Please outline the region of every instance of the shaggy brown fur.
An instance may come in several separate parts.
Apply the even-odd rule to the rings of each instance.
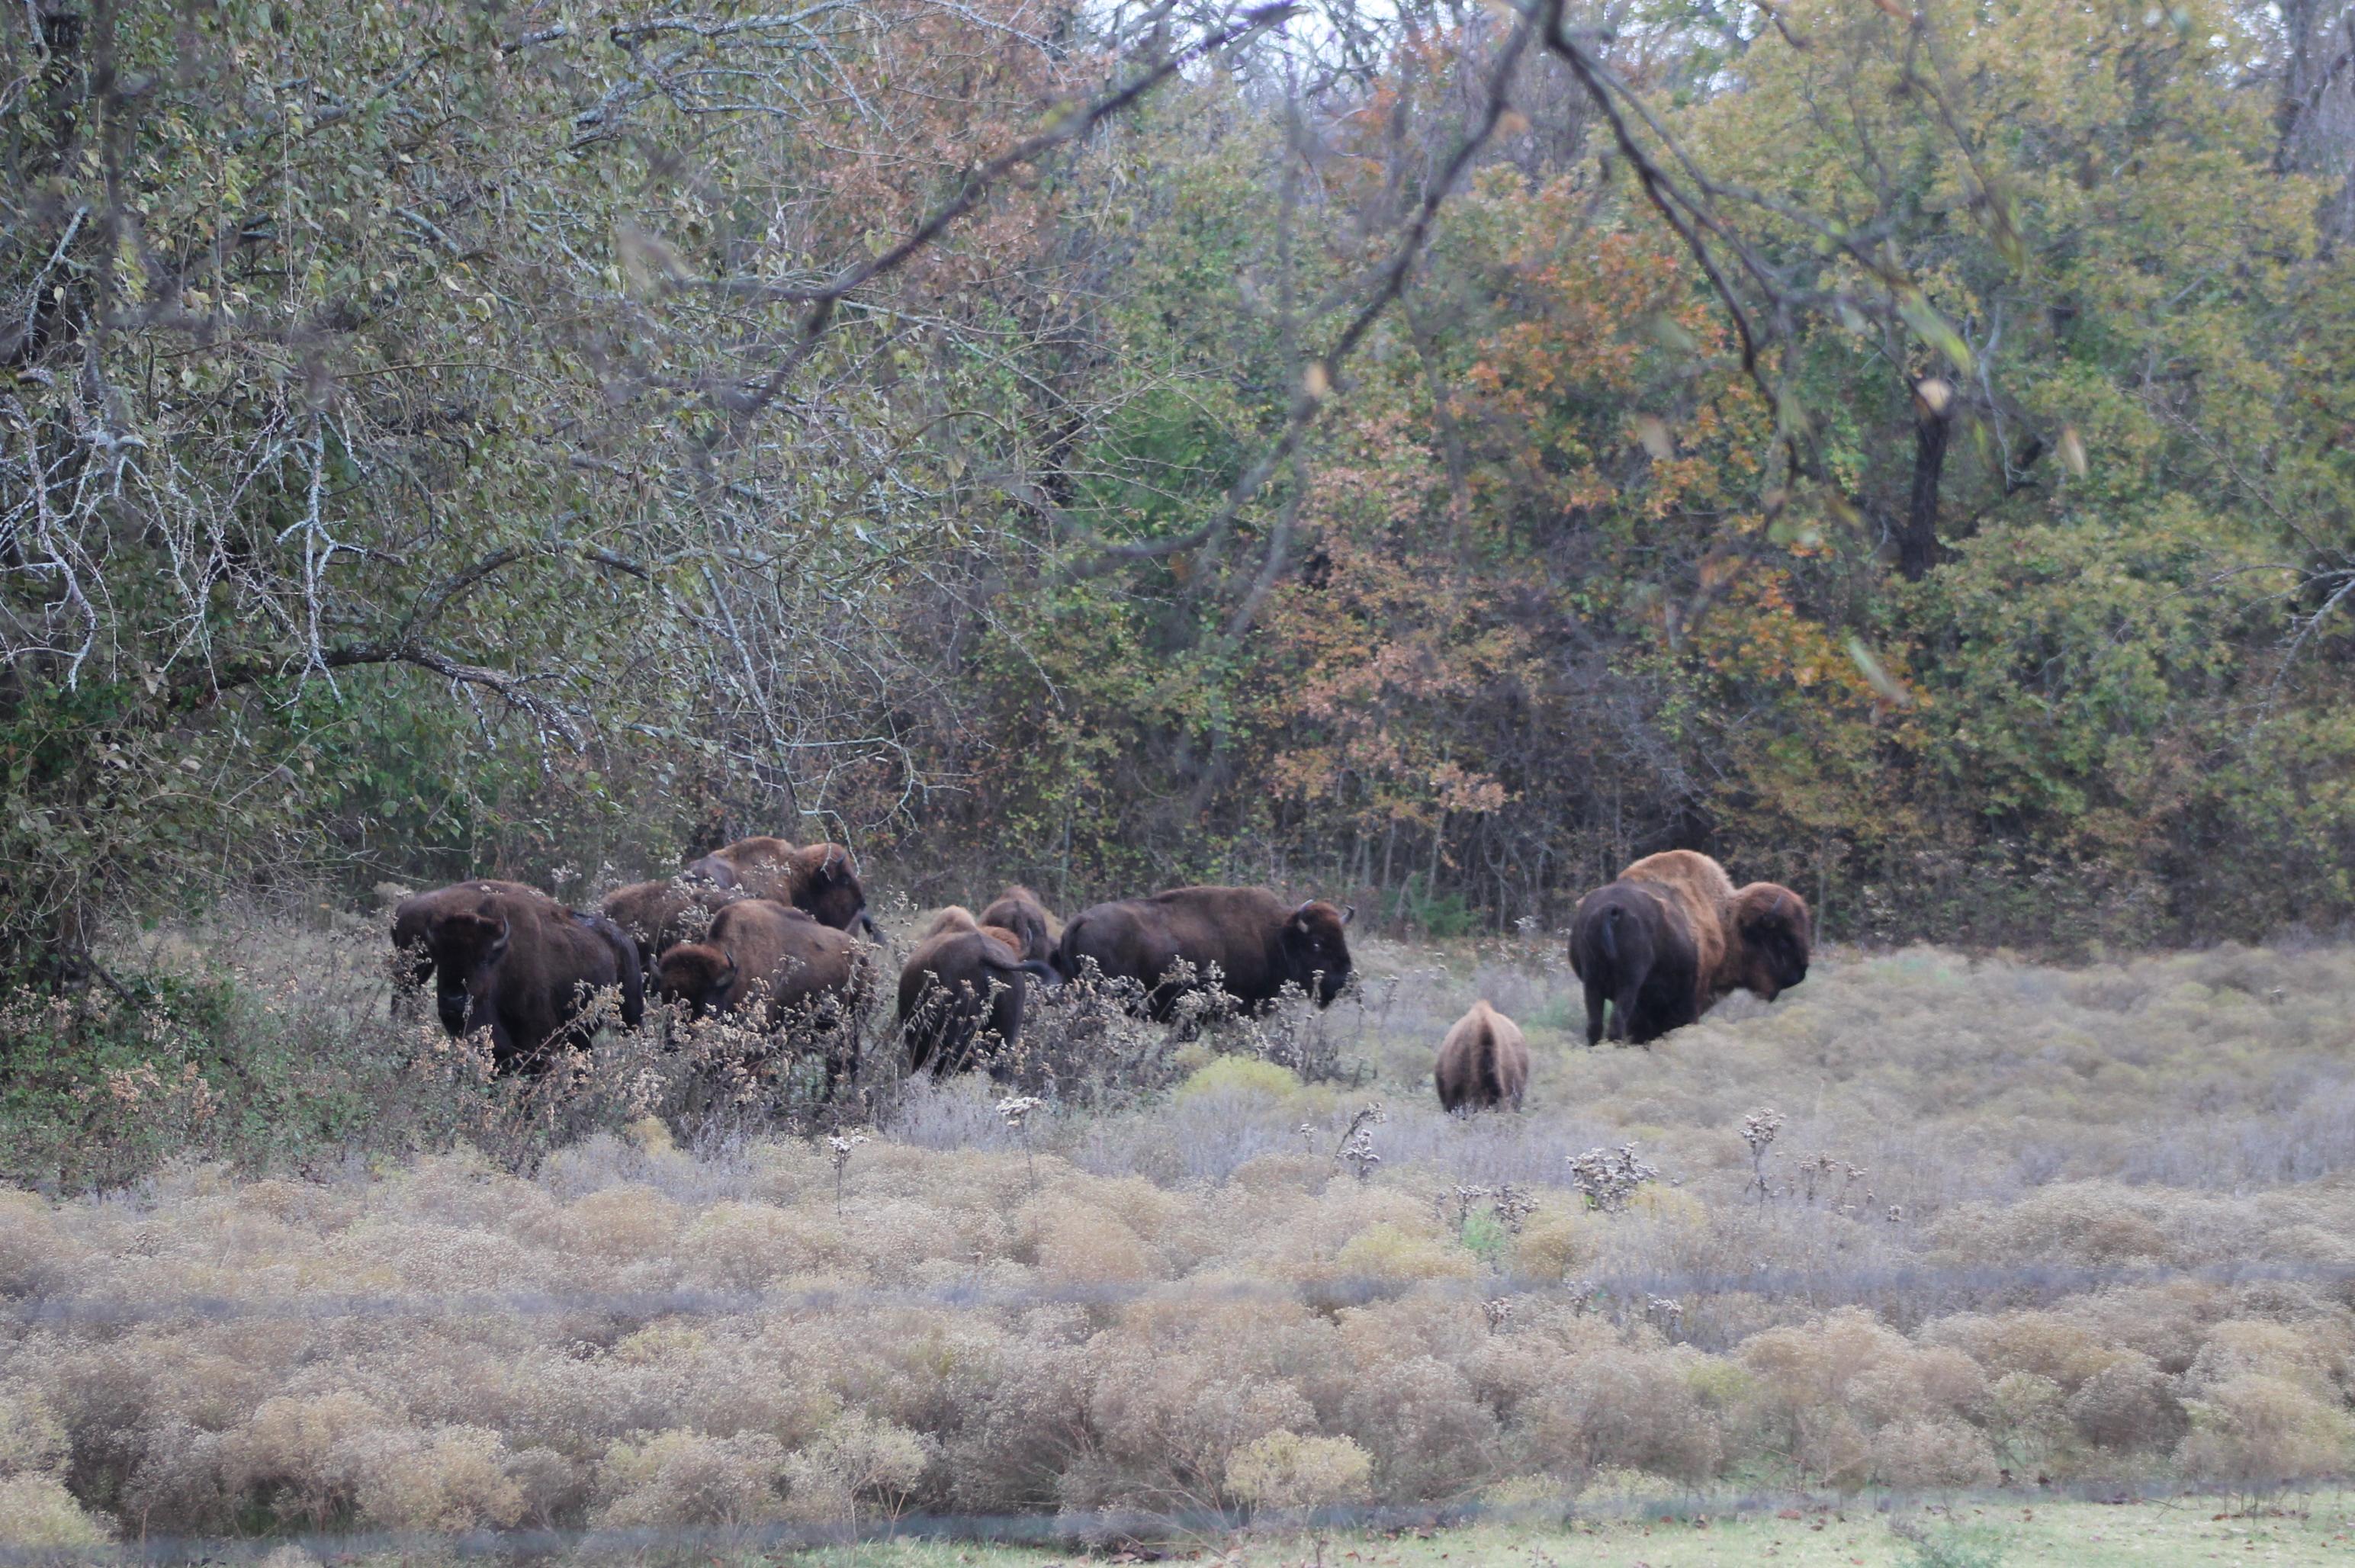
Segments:
[[[742,887],[761,896],[772,896],[777,875],[788,870],[798,849],[793,842],[775,837],[758,836],[738,840],[688,863],[685,869],[690,875],[701,876],[723,887]]]
[[[981,924],[964,908],[953,906],[937,916],[901,970],[898,997],[898,1022],[909,1048],[911,1070],[954,1074],[975,1064],[978,1047],[994,1035],[993,1058],[1018,1041],[1028,990],[1036,980],[1054,981],[1054,973],[1046,964],[1022,958],[1020,937],[1003,926]]]
[[[833,843],[796,847],[783,838],[758,837],[737,841],[689,864],[687,871],[706,877],[723,887],[732,887],[802,909],[823,924],[840,930],[857,930],[877,941],[880,936],[868,913],[856,860],[847,848]]]
[[[1027,959],[1051,963],[1061,933],[1061,924],[1029,889],[1018,885],[1009,887],[980,914],[980,923],[1006,928],[1018,935],[1019,955]]]
[[[674,878],[629,884],[608,894],[600,906],[603,913],[634,939],[643,966],[651,973],[655,958],[672,945],[698,937],[709,929],[709,918],[728,904],[747,895],[741,890],[683,872]]]
[[[1695,1018],[1736,989],[1748,989],[1768,1001],[1805,979],[1811,951],[1811,918],[1804,899],[1790,890],[1773,883],[1753,883],[1737,890],[1718,861],[1694,851],[1672,850],[1638,859],[1622,872],[1621,881],[1645,883],[1664,895],[1684,916],[1696,953]]]
[[[462,1036],[486,1027],[491,1031],[494,1065],[500,1072],[519,1065],[538,1071],[549,1062],[548,1045],[561,1033],[569,1043],[586,1044],[586,1034],[574,1025],[593,991],[609,986],[619,987],[622,1022],[634,1028],[643,1020],[643,978],[634,942],[603,916],[565,909],[543,894],[527,889],[523,897],[469,883],[462,891],[474,896],[470,906],[460,900],[446,901],[428,921],[423,940],[435,965],[438,1011],[448,1032]]]
[[[1637,859],[1620,873],[1620,881],[1645,883],[1662,892],[1683,916],[1696,952],[1696,1018],[1723,994],[1717,983],[1726,971],[1735,888],[1721,864],[1709,856],[1688,850],[1671,850]]]
[[[1055,967],[1067,980],[1079,977],[1084,961],[1092,959],[1106,977],[1130,977],[1147,988],[1150,1015],[1166,1019],[1184,988],[1164,978],[1182,958],[1200,975],[1213,963],[1221,970],[1220,988],[1251,1009],[1273,1001],[1286,983],[1296,984],[1328,1007],[1350,976],[1351,960],[1343,929],[1353,913],[1319,900],[1293,903],[1263,888],[1184,887],[1148,897],[1094,905],[1072,919],[1063,933]]]
[[[658,960],[655,981],[662,994],[686,1003],[691,1018],[733,1013],[757,1001],[762,1005],[761,1027],[773,1031],[804,1016],[824,1041],[827,1093],[830,1099],[842,1077],[857,1069],[857,1015],[872,991],[871,949],[858,939],[817,923],[805,912],[767,899],[746,897],[728,905],[714,916],[707,941],[673,945]]]
[[[745,896],[725,906],[715,915],[705,941],[674,944],[660,955],[655,977],[661,993],[687,1004],[691,1017],[733,1012],[757,996],[765,999],[765,1023],[774,1029],[789,1009],[814,997],[833,997],[855,1000],[865,978],[861,944],[847,934],[818,923],[803,912],[767,899]]]
[[[1610,1039],[1646,1045],[1669,1030],[1698,1019],[1701,991],[1696,948],[1681,905],[1657,884],[1620,880],[1587,894],[1574,913],[1570,946],[1571,965],[1583,984],[1590,1048],[1604,1038],[1607,1011]]]
[[[1444,1111],[1491,1109],[1503,1105],[1520,1110],[1529,1072],[1529,1054],[1521,1029],[1482,998],[1451,1029],[1443,1042],[1434,1067],[1434,1084]]]
[[[527,901],[540,901],[555,908],[557,901],[536,888],[512,881],[479,879],[411,895],[395,905],[390,935],[394,951],[392,1016],[398,1019],[414,1014],[435,974],[435,962],[425,939],[430,926],[443,914],[473,909],[486,893]]]
[[[1812,951],[1812,914],[1805,900],[1789,888],[1769,882],[1755,882],[1738,889],[1734,897],[1732,943],[1727,969],[1720,977],[1723,991],[1744,987],[1768,1002],[1806,978]]]

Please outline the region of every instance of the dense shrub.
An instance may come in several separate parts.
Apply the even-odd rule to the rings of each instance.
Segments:
[[[119,1304],[128,1320],[30,1313],[0,1328],[0,1480],[47,1535],[84,1539],[131,1520],[151,1531],[360,1527],[462,1529],[526,1523],[843,1527],[902,1512],[1313,1508],[1324,1497],[1415,1502],[1721,1483],[1967,1489],[1998,1477],[2168,1476],[2247,1491],[2344,1467],[2355,1336],[2334,1238],[2355,1230],[2355,1194],[2301,1176],[2258,1136],[2303,1137],[2318,1169],[2350,1135],[2320,1112],[2337,1069],[2315,1050],[2355,996],[2355,962],[2339,954],[2212,953],[2069,974],[1927,952],[1831,961],[1772,1010],[1737,1002],[1649,1051],[1589,1051],[1540,1027],[1528,1115],[1448,1118],[1416,1077],[1474,989],[1527,1015],[1566,986],[1556,955],[1367,946],[1377,1004],[1340,1003],[1331,1018],[1381,1078],[1353,1089],[1272,1065],[1240,1023],[1165,1049],[1199,1056],[1151,1089],[1099,1076],[1013,1127],[985,1081],[879,1085],[869,1137],[841,1160],[788,1129],[799,1109],[709,1123],[675,1097],[655,1116],[612,1086],[650,1057],[640,1040],[601,1041],[572,1089],[474,1084],[430,1051],[393,1072],[380,1159],[265,1175],[181,1160],[102,1196],[0,1191],[0,1295],[26,1303]],[[1571,1157],[1633,1141],[1659,1172],[1617,1211],[1591,1205]],[[1799,1105],[1753,1164],[1742,1116],[1774,1101]],[[2201,1271],[2254,1256],[2283,1276],[2231,1285]]]

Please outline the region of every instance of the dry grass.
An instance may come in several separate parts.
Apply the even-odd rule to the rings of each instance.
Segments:
[[[1587,1051],[1565,1035],[1575,991],[1553,948],[1366,945],[1363,991],[1324,1015],[1154,1030],[1103,1008],[1043,1016],[1022,1078],[1050,1104],[1015,1117],[987,1079],[901,1085],[878,1059],[851,1113],[872,1136],[843,1156],[782,1128],[827,1120],[781,1075],[696,1103],[702,1058],[645,1040],[609,1040],[567,1088],[483,1085],[444,1045],[378,1028],[400,1060],[367,1159],[290,1164],[231,1147],[90,1197],[0,1193],[0,1293],[26,1312],[0,1325],[0,1473],[9,1534],[29,1544],[255,1528],[866,1524],[911,1509],[993,1513],[1305,1506],[1339,1497],[1439,1503],[1660,1486],[1972,1488],[2041,1476],[2203,1484],[2243,1498],[2346,1469],[2355,1370],[2355,1194],[2341,1175],[2355,1140],[2355,1065],[2343,1057],[2355,952],[2222,950],[2067,971],[1931,951],[1829,958],[1778,1005],[1732,1004],[1652,1051]],[[1536,1061],[1525,1115],[1444,1117],[1427,1083],[1432,1051],[1475,994],[1522,1021]],[[317,984],[282,981],[286,1008],[314,1007]]]

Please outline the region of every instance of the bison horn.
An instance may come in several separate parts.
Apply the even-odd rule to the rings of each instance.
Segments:
[[[1354,919],[1354,904],[1343,905],[1342,919],[1342,923],[1346,926]]]

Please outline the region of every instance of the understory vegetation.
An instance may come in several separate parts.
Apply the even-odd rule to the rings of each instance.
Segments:
[[[2355,913],[2351,769],[2355,89],[2338,3],[1681,4],[1085,6],[988,0],[688,7],[567,1],[37,0],[0,10],[0,949],[7,967],[76,983],[107,920],[188,917],[226,893],[511,873],[567,896],[753,831],[844,842],[926,902],[967,881],[1027,880],[1060,907],[1191,880],[1311,884],[1390,929],[1442,935],[1546,921],[1636,855],[1678,844],[1806,892],[1835,936],[2089,950],[2332,927]]]
[[[1083,1535],[1094,1520],[1223,1509],[1280,1520],[1325,1505],[1562,1505],[1791,1488],[1825,1496],[2108,1482],[2255,1499],[2346,1471],[2355,1373],[2355,1068],[2339,1048],[2355,987],[2355,952],[2232,948],[2066,970],[1929,948],[1831,955],[1774,1008],[1737,999],[1649,1051],[1572,1044],[1573,987],[1550,944],[1370,944],[1359,989],[1326,1013],[1167,1029],[1046,1008],[1040,1060],[1087,1042],[1138,1068],[1024,1101],[983,1077],[906,1084],[811,1136],[789,1092],[719,1104],[653,1082],[643,1046],[606,1035],[568,1090],[474,1082],[452,1046],[384,1019],[385,989],[319,979],[339,944],[357,973],[369,939],[326,931],[241,952],[229,1063],[162,1051],[144,1076],[95,1075],[119,1109],[75,1138],[122,1143],[103,1192],[1,1191],[0,1484],[23,1543],[352,1528],[869,1526],[913,1512],[1044,1517]],[[1443,1115],[1427,1082],[1438,1038],[1476,994],[1524,1022],[1537,1060],[1526,1115]],[[181,985],[236,945],[222,934],[150,946],[151,983]],[[256,1094],[311,1106],[312,1142],[285,1111],[251,1116]],[[304,1056],[362,1105],[301,1086]]]

